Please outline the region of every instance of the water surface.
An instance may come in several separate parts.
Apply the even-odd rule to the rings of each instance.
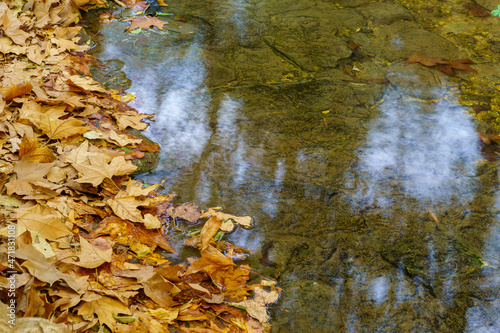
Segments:
[[[231,1],[217,0],[205,2],[184,0],[169,2],[169,8],[158,9],[174,15],[161,17],[168,23],[163,31],[143,31],[139,34],[122,33],[126,23],[117,22],[98,27],[101,37],[92,53],[104,61],[118,58],[136,96],[135,107],[143,112],[157,114],[147,134],[162,146],[160,166],[152,173],[140,177],[148,183],[165,181],[165,191],[177,193],[177,203],[193,202],[202,207],[223,206],[228,213],[253,216],[255,229],[237,231],[227,238],[255,252],[249,260],[258,271],[276,279],[285,292],[272,311],[273,332],[495,332],[500,330],[500,245],[498,161],[487,162],[482,156],[476,126],[466,108],[457,102],[462,81],[472,75],[489,75],[490,80],[500,80],[500,67],[488,73],[459,73],[460,79],[453,79],[440,72],[417,64],[405,66],[406,57],[419,52],[448,59],[471,57],[453,38],[446,39],[426,20],[442,20],[444,28],[467,15],[459,4],[451,5],[448,15],[439,10],[418,16],[413,2],[396,3],[357,1]],[[488,17],[482,24],[496,24]]]

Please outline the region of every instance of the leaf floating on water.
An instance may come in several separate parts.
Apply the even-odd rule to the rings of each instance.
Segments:
[[[476,17],[487,17],[492,15],[486,10],[482,7],[476,3],[468,3],[461,5],[465,8],[468,9],[471,14]]]
[[[163,26],[167,23],[162,21],[156,17],[148,16],[139,16],[141,17],[136,17],[124,20],[125,21],[131,21],[131,26],[127,30],[133,33],[138,33],[141,31],[139,30],[138,32],[134,32],[135,29],[147,29],[156,26],[158,29],[163,30]]]
[[[419,63],[427,67],[438,66],[437,69],[450,76],[455,76],[456,74],[454,70],[458,69],[463,70],[477,72],[475,69],[467,64],[474,64],[474,62],[469,59],[458,59],[445,61],[440,58],[435,57],[431,57],[421,54],[416,55],[412,55],[405,61],[405,65],[416,63]]]

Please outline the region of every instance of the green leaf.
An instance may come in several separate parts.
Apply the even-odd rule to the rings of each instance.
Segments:
[[[131,31],[130,32],[130,33],[135,34],[137,34],[141,32],[142,30],[142,28],[140,27],[135,29]]]
[[[223,231],[219,231],[214,237],[214,241],[217,242],[223,237],[225,233]]]
[[[134,322],[136,319],[137,318],[129,317],[125,317],[117,316],[113,313],[112,315],[114,319],[121,323],[126,324]]]
[[[174,14],[170,13],[156,12],[156,15],[161,16],[171,16]]]

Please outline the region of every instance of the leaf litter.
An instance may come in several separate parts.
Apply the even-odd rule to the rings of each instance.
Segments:
[[[250,266],[236,263],[249,252],[219,237],[238,226],[251,227],[251,218],[227,214],[214,207],[202,212],[194,204],[172,205],[172,196],[158,193],[159,184],[148,186],[129,177],[137,168],[133,161],[144,156],[144,152],[158,152],[158,146],[149,144],[129,133],[128,129],[145,130],[150,115],[141,114],[127,105],[121,92],[105,89],[91,77],[89,67],[95,60],[84,52],[90,47],[80,41],[79,10],[105,5],[102,0],[54,0],[38,1],[8,0],[0,3],[0,54],[2,62],[0,69],[0,221],[1,293],[7,296],[9,271],[16,271],[16,316],[21,317],[36,317],[49,319],[73,332],[167,332],[173,327],[185,332],[265,332],[270,331],[268,305],[277,301],[280,291],[273,281],[262,278],[260,283],[248,283],[255,277]],[[178,218],[201,227],[197,235],[184,240],[185,245],[198,249],[200,256],[175,264],[159,253],[159,249],[176,255],[176,250],[166,238],[167,231]],[[161,29],[164,23],[154,17],[138,17],[131,20],[130,30],[155,26]],[[8,236],[10,224],[16,224],[16,255],[9,257]],[[145,10],[147,3],[141,0],[115,1],[134,10]],[[1,319],[6,317],[6,300],[2,298]],[[465,67],[466,62],[456,64],[448,63],[453,68]]]

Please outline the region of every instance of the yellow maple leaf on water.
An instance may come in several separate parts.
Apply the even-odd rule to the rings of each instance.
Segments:
[[[245,299],[244,301],[236,303],[229,303],[230,305],[237,306],[241,306],[245,308],[249,315],[256,319],[261,323],[265,323],[269,320],[269,316],[267,312],[267,304],[271,304],[276,302],[279,297],[279,291],[275,290],[267,291],[260,287],[255,287],[253,291],[254,291],[254,297],[251,299]]]

